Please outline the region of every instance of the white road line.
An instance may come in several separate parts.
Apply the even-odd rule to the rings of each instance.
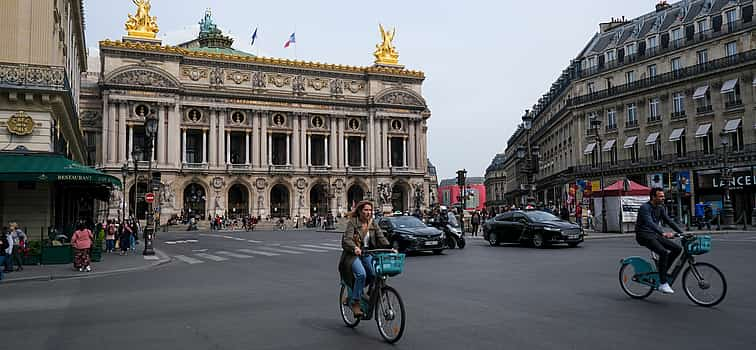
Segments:
[[[303,244],[299,246],[306,247],[319,249],[336,250],[340,251],[343,249],[329,246],[321,245],[317,245]]]
[[[188,243],[196,243],[199,241],[194,239],[190,239],[185,241]]]
[[[210,260],[217,261],[225,261],[229,259],[227,258],[205,253],[198,253],[194,255]]]
[[[171,245],[175,245],[177,243],[173,241],[166,241],[165,244]]]
[[[235,238],[230,236],[224,235],[223,236],[219,236],[221,237],[229,239],[233,239]]]
[[[192,264],[203,263],[204,261],[186,256],[182,255],[176,255],[174,257],[180,260],[189,264]]]
[[[319,249],[313,249],[300,247],[292,246],[281,246],[282,248],[300,250],[310,252],[326,252],[329,250]]]
[[[260,251],[257,251],[249,249],[240,249],[236,250],[245,253],[261,255],[266,256],[277,256],[281,254],[276,253]]]
[[[341,248],[342,246],[341,244],[329,243],[319,243],[319,245],[327,246],[331,246]]]
[[[249,255],[239,254],[235,253],[226,251],[218,251],[215,253],[219,254],[232,257],[235,258],[240,258],[244,259],[250,258],[254,257]]]
[[[260,246],[259,249],[262,249],[275,252],[289,254],[303,254],[303,252],[289,250],[281,249],[265,246]]]
[[[175,243],[179,244],[183,244],[188,242],[184,240],[178,240],[180,241],[176,241]]]
[[[158,256],[154,255],[149,255],[147,256],[143,256],[145,260],[159,260],[160,258]]]
[[[262,241],[252,240],[247,240],[248,242],[253,243],[262,243]]]

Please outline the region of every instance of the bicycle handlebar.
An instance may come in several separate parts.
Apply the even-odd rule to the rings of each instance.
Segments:
[[[397,252],[393,249],[374,249],[370,250],[362,250],[362,253],[366,254],[381,253],[392,253]]]

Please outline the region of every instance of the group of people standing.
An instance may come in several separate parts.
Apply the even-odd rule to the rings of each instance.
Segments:
[[[21,257],[22,252],[26,249],[27,238],[25,234],[15,222],[11,222],[8,227],[3,227],[2,233],[0,233],[0,264],[3,268],[0,271],[0,281],[3,277],[3,272],[21,271],[23,268]],[[14,271],[14,262],[16,264],[16,268]]]
[[[111,219],[103,223],[97,225],[96,229],[99,234],[103,234],[105,237],[106,247],[105,251],[111,253],[116,251],[116,241],[120,250],[120,255],[124,255],[128,254],[129,250],[134,251],[136,250],[136,244],[138,244],[138,239],[139,225],[134,219],[128,219],[121,223],[113,219]]]

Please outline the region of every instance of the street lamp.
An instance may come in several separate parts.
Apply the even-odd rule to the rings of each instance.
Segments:
[[[151,169],[152,161],[152,155],[154,144],[154,139],[157,134],[158,126],[158,120],[155,116],[155,112],[152,108],[149,115],[145,118],[145,152],[147,156],[148,164],[148,173],[151,180],[151,191],[156,192],[156,188]],[[155,230],[154,214],[153,203],[148,203],[148,211],[146,219],[146,223],[144,233],[144,240],[145,244],[143,252],[143,255],[154,255],[155,253],[153,247],[153,238]]]
[[[134,216],[137,220],[139,219],[138,210],[139,194],[138,163],[142,156],[143,152],[140,150],[135,148],[132,152],[132,159],[134,159],[135,185],[134,183],[135,195],[133,206],[133,210],[130,214]]]
[[[464,231],[464,213],[467,206],[466,201],[466,197],[464,193],[466,186],[466,176],[467,172],[465,168],[457,171],[457,184],[460,190],[460,202],[461,206],[460,219],[460,228],[463,233]]]
[[[731,180],[731,170],[728,163],[729,159],[728,149],[729,141],[729,135],[723,131],[720,135],[721,144],[723,147],[723,167],[721,170],[721,179],[724,184],[724,197],[723,206],[720,215],[720,219],[725,229],[733,229],[734,221],[734,212],[731,201],[729,188]]]
[[[606,197],[604,192],[604,183],[603,160],[603,154],[602,142],[601,138],[600,129],[602,122],[599,118],[595,116],[591,118],[590,125],[594,134],[596,138],[597,146],[599,150],[599,161],[600,181],[600,185],[602,193],[602,207],[601,212],[602,232],[607,232],[607,225],[606,216],[607,212],[606,205]],[[576,205],[580,205],[577,202]],[[622,224],[620,221],[620,227]]]
[[[122,180],[123,178],[122,187],[122,195],[121,212],[121,216],[120,220],[122,224],[125,220],[126,200],[126,178],[128,175],[129,171],[128,164],[124,163],[121,168]]]

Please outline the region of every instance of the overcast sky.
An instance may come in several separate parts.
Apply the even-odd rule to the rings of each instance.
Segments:
[[[482,176],[494,155],[503,150],[525,109],[533,105],[598,30],[598,23],[622,16],[633,18],[653,10],[654,0],[629,1],[625,0],[519,1],[446,1],[392,1],[302,0],[280,1],[218,0],[152,0],[151,15],[156,16],[163,44],[176,44],[196,37],[200,22],[208,6],[212,10],[214,22],[226,33],[235,38],[234,48],[268,57],[295,58],[295,49],[284,49],[283,44],[296,29],[296,59],[364,66],[372,65],[375,45],[380,39],[378,23],[398,28],[394,43],[400,55],[399,61],[409,69],[425,71],[426,77],[422,90],[432,112],[429,122],[429,157],[438,170],[439,179],[454,177],[457,169],[466,168],[469,176]],[[134,14],[135,7],[131,0],[85,0],[86,39],[90,55],[97,55],[98,41],[105,39],[120,40],[125,33],[124,24],[128,13]],[[259,28],[255,48],[250,47],[251,34],[255,27]]]

